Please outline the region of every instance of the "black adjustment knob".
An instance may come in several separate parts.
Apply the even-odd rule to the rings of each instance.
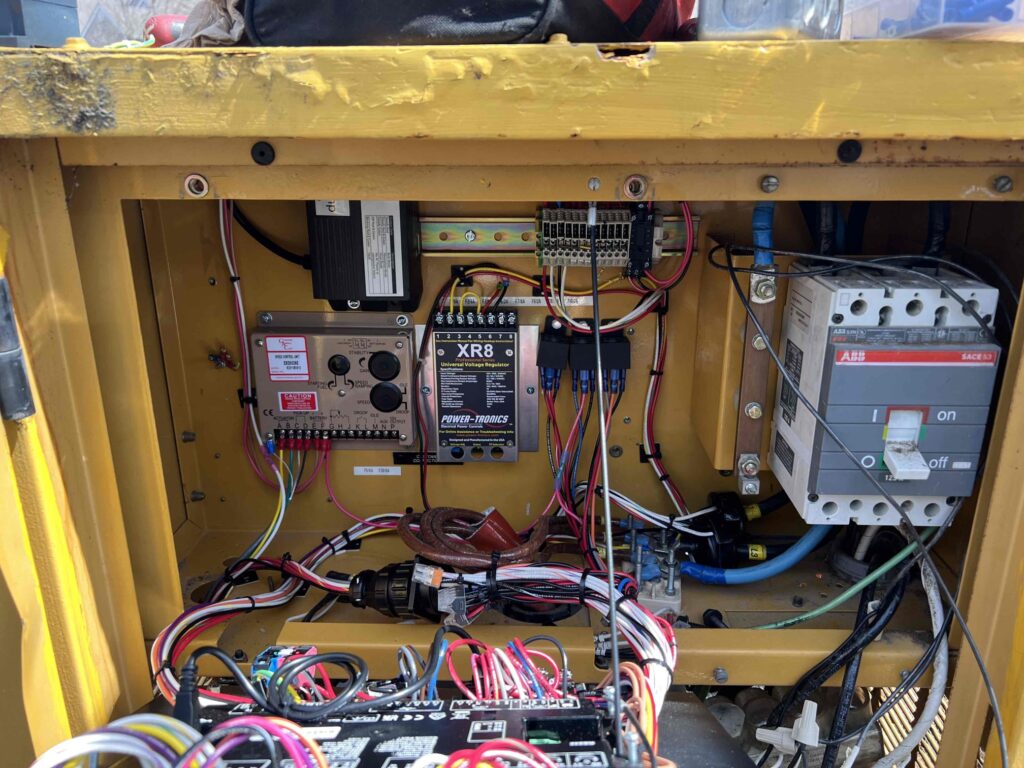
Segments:
[[[377,410],[386,413],[392,412],[398,409],[401,405],[403,401],[403,394],[399,387],[391,383],[379,383],[372,388],[370,392],[370,402]]]
[[[351,366],[350,360],[345,355],[337,354],[329,358],[328,367],[331,373],[337,376],[343,376],[349,373]]]
[[[369,370],[372,376],[377,379],[383,381],[390,381],[397,377],[401,369],[401,364],[397,356],[390,352],[386,351],[380,351],[375,353],[370,357],[368,365]]]

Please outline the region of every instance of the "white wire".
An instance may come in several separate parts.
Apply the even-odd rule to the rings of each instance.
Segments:
[[[610,492],[612,501],[618,506],[637,518],[642,520],[656,527],[674,530],[698,537],[712,537],[715,533],[708,531],[700,531],[683,525],[684,522],[717,511],[717,507],[713,506],[679,516],[671,517],[658,513],[644,507],[621,492],[612,489]],[[587,483],[578,483],[574,491],[576,498],[580,498],[586,493]],[[599,492],[603,493],[603,489],[598,488]]]

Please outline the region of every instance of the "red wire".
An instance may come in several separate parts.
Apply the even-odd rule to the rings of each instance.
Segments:
[[[352,513],[338,501],[333,490],[330,479],[329,460],[325,466],[324,470],[325,486],[331,501],[342,513],[354,520],[374,528],[379,528],[392,529],[396,527],[396,523],[377,523],[369,521]]]

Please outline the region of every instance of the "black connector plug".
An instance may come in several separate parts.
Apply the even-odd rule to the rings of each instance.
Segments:
[[[541,386],[544,391],[557,392],[560,384],[562,371],[569,366],[570,344],[567,331],[563,324],[553,318],[549,317],[546,321],[544,330],[540,336],[537,355],[537,365],[540,369],[541,377]]]
[[[198,728],[199,722],[199,703],[197,663],[190,658],[183,667],[179,679],[179,690],[176,697],[173,712],[173,717],[193,728]]]
[[[435,622],[440,621],[442,615],[437,608],[437,589],[413,578],[417,563],[405,562],[387,566],[377,571],[365,570],[356,575],[350,583],[349,601],[353,606],[361,608],[373,608],[384,615],[405,620],[418,617]]]

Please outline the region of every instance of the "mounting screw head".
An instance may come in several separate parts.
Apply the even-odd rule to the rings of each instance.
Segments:
[[[590,191],[598,191],[601,186],[601,180],[597,177],[592,177],[587,181],[587,186]]]
[[[532,386],[528,386],[526,390],[527,394],[531,395],[535,394],[536,390],[536,388]]]
[[[214,286],[218,285],[217,284],[217,280],[216,278],[211,276],[208,280],[209,285]]]
[[[620,458],[623,454],[623,448],[619,445],[614,445],[609,448],[609,453],[612,458]]]
[[[758,474],[760,467],[759,462],[752,459],[744,461],[740,467],[741,471],[744,476],[751,477],[755,476]]]
[[[201,502],[205,500],[206,496],[204,492],[197,490],[193,490],[190,494],[190,501],[195,502]]]
[[[724,668],[720,667],[716,667],[713,671],[713,676],[716,683],[720,684],[724,684],[728,682],[729,678],[728,671]]]
[[[236,649],[233,654],[234,659],[238,661],[244,661],[247,657],[247,653],[242,649]]]
[[[772,194],[778,191],[780,187],[780,181],[778,177],[774,175],[765,175],[760,180],[760,187],[761,191],[767,194]]]
[[[764,337],[759,334],[756,334],[752,341],[752,347],[757,351],[763,351],[767,349],[767,345]]]
[[[465,240],[468,242],[474,242],[477,238],[477,234],[472,230],[467,230],[464,234]]]
[[[256,164],[263,166],[267,166],[272,164],[276,158],[276,152],[273,146],[269,142],[263,141],[258,141],[251,146],[251,157]]]
[[[400,434],[400,440],[402,441],[406,441],[407,439],[407,435],[403,434]]]
[[[358,310],[362,303],[358,300],[347,300],[346,304],[349,310]]]
[[[755,289],[755,295],[759,298],[765,300],[774,299],[777,294],[777,289],[774,281],[768,280],[763,280],[758,282]]]
[[[631,327],[630,327],[626,329],[626,335],[631,336],[635,335],[635,328]]]
[[[421,394],[426,395],[430,395],[432,390],[429,386],[423,385],[425,386],[421,386],[420,390]]]
[[[255,346],[261,348],[264,346],[264,340],[262,339],[257,339],[255,342]]]
[[[396,325],[400,327],[407,327],[410,321],[409,317],[405,315],[399,315],[396,319]]]
[[[638,174],[634,174],[627,177],[623,185],[623,192],[626,198],[632,200],[641,200],[646,195],[648,187],[648,181],[645,176]]]
[[[839,161],[845,164],[854,163],[861,157],[863,148],[860,142],[854,139],[849,139],[840,143],[837,149],[837,157]]]
[[[749,418],[755,420],[762,418],[763,414],[763,409],[760,403],[752,402],[746,405],[744,411]]]
[[[997,193],[1004,194],[1014,191],[1014,181],[1009,175],[999,175],[993,181],[993,188]]]
[[[752,482],[745,482],[742,486],[742,491],[743,495],[756,495],[758,491],[758,487],[756,483]]]
[[[184,443],[190,443],[195,442],[197,437],[195,432],[189,431],[183,431],[180,436],[181,441]]]
[[[272,314],[268,312],[261,312],[258,316],[258,322],[262,325],[267,325],[271,323],[273,319]]]
[[[627,425],[632,423],[632,421],[631,417],[627,416],[623,418],[623,423]]]

